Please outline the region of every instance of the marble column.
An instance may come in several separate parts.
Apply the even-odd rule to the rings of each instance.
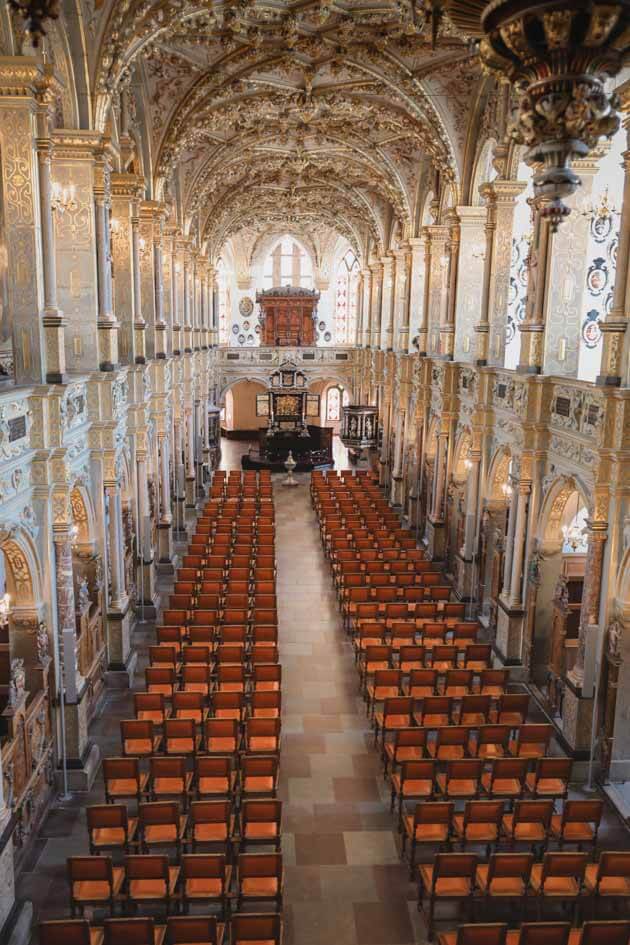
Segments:
[[[443,359],[452,360],[454,355],[455,333],[455,317],[458,289],[458,283],[460,232],[460,223],[456,210],[447,211],[446,218],[448,229],[447,254],[448,260],[446,278],[446,302],[440,324],[440,339],[439,354]]]
[[[186,508],[192,510],[196,508],[195,444],[194,415],[193,405],[184,407],[184,418],[185,424],[184,431],[185,443],[184,441],[185,457],[186,485]]]
[[[443,521],[444,511],[444,494],[446,478],[446,461],[448,445],[448,433],[441,431],[437,434],[437,440],[431,509],[431,516],[435,524]]]
[[[471,560],[475,546],[476,529],[478,517],[479,487],[481,461],[481,452],[476,450],[470,450],[468,454],[469,467],[467,473],[466,498],[466,507],[463,546],[461,550],[462,557],[467,561]]]
[[[512,563],[509,593],[509,604],[512,609],[522,608],[523,568],[526,540],[527,518],[527,509],[531,488],[530,482],[519,481],[516,503],[516,510],[513,547]]]
[[[521,337],[519,364],[517,369],[520,373],[539,374],[543,371],[545,319],[549,281],[548,277],[552,252],[553,236],[548,218],[542,216],[539,209],[535,209],[532,245],[530,255],[529,277],[527,293],[525,318],[519,325]]]
[[[381,346],[381,313],[383,290],[383,267],[380,262],[370,266],[373,275],[372,280],[371,327],[372,338],[371,345],[377,351]]]
[[[158,569],[162,574],[168,569],[169,573],[173,571],[173,519],[171,507],[170,458],[170,447],[169,438],[166,433],[158,433],[159,489],[160,501],[158,525]]]
[[[371,324],[372,308],[371,304],[372,288],[372,272],[369,268],[365,268],[362,272],[363,278],[363,315],[362,324],[363,334],[360,340],[361,345],[367,349],[371,346]]]
[[[163,251],[162,247],[163,233],[163,221],[164,213],[157,208],[154,212],[153,227],[153,256],[154,278],[155,316],[155,357],[159,359],[165,359],[167,348],[167,326],[164,315]]]
[[[191,353],[193,349],[192,303],[191,298],[191,256],[189,251],[185,251],[183,259],[183,327],[184,353]]]
[[[139,229],[139,258],[141,306],[142,314],[145,325],[145,349],[147,359],[154,359],[157,354],[156,344],[158,332],[157,323],[158,316],[156,291],[155,250],[154,244],[155,238],[154,216],[157,205],[152,201],[143,200],[140,206]]]
[[[411,279],[412,251],[411,246],[407,246],[396,252],[395,316],[393,341],[396,350],[406,354],[409,346],[410,307],[411,295]]]
[[[418,336],[418,349],[421,356],[426,356],[429,349],[429,319],[431,299],[432,246],[431,237],[431,227],[423,227],[422,233],[422,237],[424,245],[424,276],[422,288],[422,296],[419,321]]]
[[[475,329],[477,334],[476,363],[480,366],[490,364],[501,367],[504,363],[508,300],[512,247],[512,238],[516,198],[525,189],[526,184],[520,181],[496,179],[490,183],[482,184],[479,190],[486,207],[485,241],[486,245],[479,321]]]
[[[402,505],[403,479],[403,465],[405,438],[406,416],[406,412],[401,410],[397,410],[396,415],[396,421],[394,447],[394,455],[392,459],[392,471],[390,499],[393,505],[398,506]]]
[[[153,618],[156,598],[154,566],[154,553],[151,541],[151,525],[148,489],[148,481],[147,458],[143,450],[136,450],[136,470],[138,503],[137,512],[138,517],[137,530],[139,538],[139,545],[137,552],[136,582],[138,590],[138,602],[142,602],[145,620]]]
[[[115,274],[113,303],[119,325],[118,338],[119,359],[122,364],[129,365],[136,363],[136,352],[135,305],[134,294],[136,290],[134,264],[134,252],[137,253],[137,205],[142,185],[141,180],[137,175],[123,174],[111,174],[112,199],[112,225],[111,244],[112,260]],[[134,242],[134,224],[135,220],[135,245]]]
[[[446,308],[448,303],[447,286],[447,278],[449,259],[447,252],[449,236],[449,227],[442,225],[433,225],[426,228],[430,235],[430,261],[427,318],[428,344],[427,351],[430,356],[440,356],[440,330],[446,319]]]
[[[514,480],[510,478],[510,486],[511,492],[508,504],[508,523],[503,568],[503,587],[502,592],[505,596],[509,595],[511,585],[512,563],[514,548],[516,525],[516,506],[513,500],[514,490],[518,487],[518,483]]]
[[[109,608],[120,612],[125,608],[128,602],[125,583],[124,556],[124,541],[122,515],[122,499],[119,485],[105,487],[108,500],[109,515],[108,522],[108,544],[110,575],[110,587]]]
[[[38,96],[37,121],[37,148],[39,179],[39,204],[41,225],[42,283],[44,302],[42,321],[44,327],[45,349],[45,381],[50,384],[61,384],[66,382],[66,360],[64,342],[64,324],[63,314],[59,309],[57,295],[57,270],[55,236],[52,205],[52,144],[50,136],[52,117],[54,112],[56,83],[52,76],[49,76]]]
[[[380,350],[392,351],[393,327],[393,311],[395,296],[395,270],[396,262],[393,256],[385,256],[381,261],[383,269],[380,320]]]
[[[143,314],[142,295],[142,285],[140,227],[140,200],[136,199],[132,202],[131,211],[131,258],[133,291],[132,296],[132,311],[134,342],[134,364],[146,364],[146,321]]]
[[[181,320],[182,309],[181,308],[181,295],[180,291],[181,275],[181,263],[180,252],[177,240],[173,237],[171,244],[171,267],[172,271],[171,294],[172,327],[173,339],[173,354],[176,356],[181,354],[183,343]]]
[[[484,286],[484,249],[487,253],[486,236],[484,230],[487,212],[485,207],[460,206],[457,210],[460,226],[457,296],[454,321],[456,328],[454,354],[455,360],[471,362],[475,356],[473,340],[482,303],[482,294]]]
[[[596,380],[597,386],[617,386],[630,384],[630,338],[627,330],[630,305],[630,185],[630,90],[626,90],[622,96],[622,104],[624,113],[623,122],[628,149],[623,154],[624,180],[613,301],[612,310],[599,322],[603,337],[602,343],[601,370]]]
[[[174,450],[175,516],[174,539],[180,541],[187,541],[187,536],[185,525],[185,463],[183,449],[183,423],[182,419],[175,419],[174,424]]]
[[[94,193],[95,209],[95,232],[97,264],[98,307],[97,330],[98,328],[99,367],[101,371],[110,372],[114,371],[118,365],[118,324],[113,311],[113,297],[110,237],[110,158],[106,148],[99,148],[96,152]]]
[[[607,523],[597,522],[588,522],[588,537],[584,579],[580,612],[579,641],[574,667],[569,676],[575,688],[581,688],[584,678],[584,662],[586,637],[589,626],[598,624],[602,584],[602,578],[605,546],[608,538],[608,532]]]

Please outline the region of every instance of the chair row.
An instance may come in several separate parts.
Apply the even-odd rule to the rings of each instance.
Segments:
[[[205,720],[200,725],[192,718],[165,718],[158,734],[157,727],[151,719],[129,719],[120,721],[120,730],[122,753],[125,757],[146,758],[160,754],[192,757],[213,750],[213,740],[220,739],[222,745],[229,730],[231,738],[236,731],[237,746],[233,749],[238,751],[242,740],[242,750],[251,753],[279,753],[281,740],[281,718],[247,718],[241,726],[244,710],[240,707],[241,693],[215,693],[215,701],[220,696],[235,703],[234,707],[224,708],[224,716]]]
[[[253,902],[271,902],[279,912],[282,907],[283,885],[282,853],[239,853],[233,867],[225,854],[182,854],[177,865],[173,866],[163,854],[127,855],[122,866],[117,866],[109,856],[69,857],[67,864],[71,913],[81,915],[86,906],[107,906],[112,915],[117,904],[132,906],[149,901],[165,902],[167,913],[174,907],[188,913],[190,905],[203,901],[205,905],[215,904],[219,906],[222,919],[226,919],[233,907],[236,911]]]
[[[282,945],[282,919],[280,913],[268,914],[232,914],[228,927],[213,916],[168,916],[165,925],[158,925],[151,917],[117,918],[106,919],[102,927],[92,926],[84,919],[56,920],[39,923],[39,945],[222,945],[228,936],[231,945],[243,945],[264,942],[268,945]]]
[[[418,909],[425,913],[430,940],[433,936],[436,904],[452,901],[465,906],[471,918],[476,902],[481,901],[485,908],[492,899],[507,898],[519,901],[523,917],[530,902],[535,905],[540,921],[545,906],[554,902],[571,910],[575,918],[579,917],[580,905],[589,902],[593,909],[604,899],[626,903],[630,878],[630,853],[602,852],[599,862],[589,863],[587,853],[547,852],[540,863],[534,862],[532,853],[514,854],[497,854],[486,863],[471,853],[437,853],[432,864],[422,864],[417,868],[418,888]],[[549,939],[540,939],[541,944],[548,945]]]
[[[213,663],[187,664],[182,667],[181,677],[177,676],[174,666],[154,666],[145,668],[145,679],[147,691],[164,695],[164,699],[171,700],[178,688],[188,691],[196,691],[209,695],[214,689],[245,692],[246,696],[257,691],[275,691],[281,689],[282,670],[281,664],[275,661],[239,662],[217,661]]]
[[[281,692],[279,688],[274,690],[247,690],[248,681],[242,666],[229,666],[221,666],[222,671],[208,691],[189,690],[183,689],[174,691],[169,706],[163,694],[147,692],[134,692],[134,717],[141,719],[149,719],[157,725],[162,725],[167,718],[191,718],[198,724],[202,724],[211,712],[216,717],[221,717],[222,710],[238,710],[238,719],[243,722],[245,717],[260,718],[279,718],[281,713]]]
[[[568,922],[535,922],[522,924],[518,929],[510,930],[505,923],[490,923],[461,925],[455,930],[442,933],[438,936],[438,945],[630,945],[630,921],[622,920],[587,921],[580,928],[572,928]]]

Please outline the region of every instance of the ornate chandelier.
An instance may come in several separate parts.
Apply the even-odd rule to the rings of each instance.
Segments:
[[[534,179],[535,202],[541,213],[550,220],[553,231],[570,212],[564,201],[581,183],[571,167],[572,161],[586,156],[602,137],[611,137],[619,126],[616,96],[605,89],[606,78],[618,74],[630,49],[630,3],[626,0],[575,0],[570,4],[563,0],[532,2],[525,0],[495,0],[487,4],[474,0],[450,0],[448,7],[450,18],[458,28],[477,38],[480,58],[489,71],[517,87],[518,111],[513,133],[517,142],[526,145],[525,161],[536,168]],[[479,18],[480,32],[474,29],[475,12]]]
[[[45,35],[44,22],[49,19],[57,19],[59,15],[59,0],[8,0],[10,9],[20,15],[25,22],[26,29],[30,36],[34,47],[38,47],[41,39]]]

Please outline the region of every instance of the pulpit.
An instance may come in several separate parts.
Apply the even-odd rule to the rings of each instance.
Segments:
[[[285,286],[261,291],[256,294],[256,300],[260,307],[261,343],[266,346],[311,346],[315,344],[315,328],[317,313],[317,304],[321,294],[317,291],[297,287]]]

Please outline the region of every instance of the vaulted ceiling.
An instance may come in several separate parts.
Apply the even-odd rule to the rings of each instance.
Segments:
[[[98,56],[93,63],[97,121],[105,126],[109,106],[123,88],[131,91],[131,123],[142,127],[155,197],[177,198],[182,217],[217,254],[224,241],[244,229],[262,231],[286,221],[298,227],[331,226],[358,248],[385,246],[395,223],[407,236],[412,233],[423,174],[453,181],[460,179],[469,125],[483,81],[477,60],[471,58],[466,40],[445,19],[436,48],[432,47],[429,22],[415,0],[382,0],[345,3],[327,0],[233,0],[202,5],[181,0],[116,0],[98,9]]]

